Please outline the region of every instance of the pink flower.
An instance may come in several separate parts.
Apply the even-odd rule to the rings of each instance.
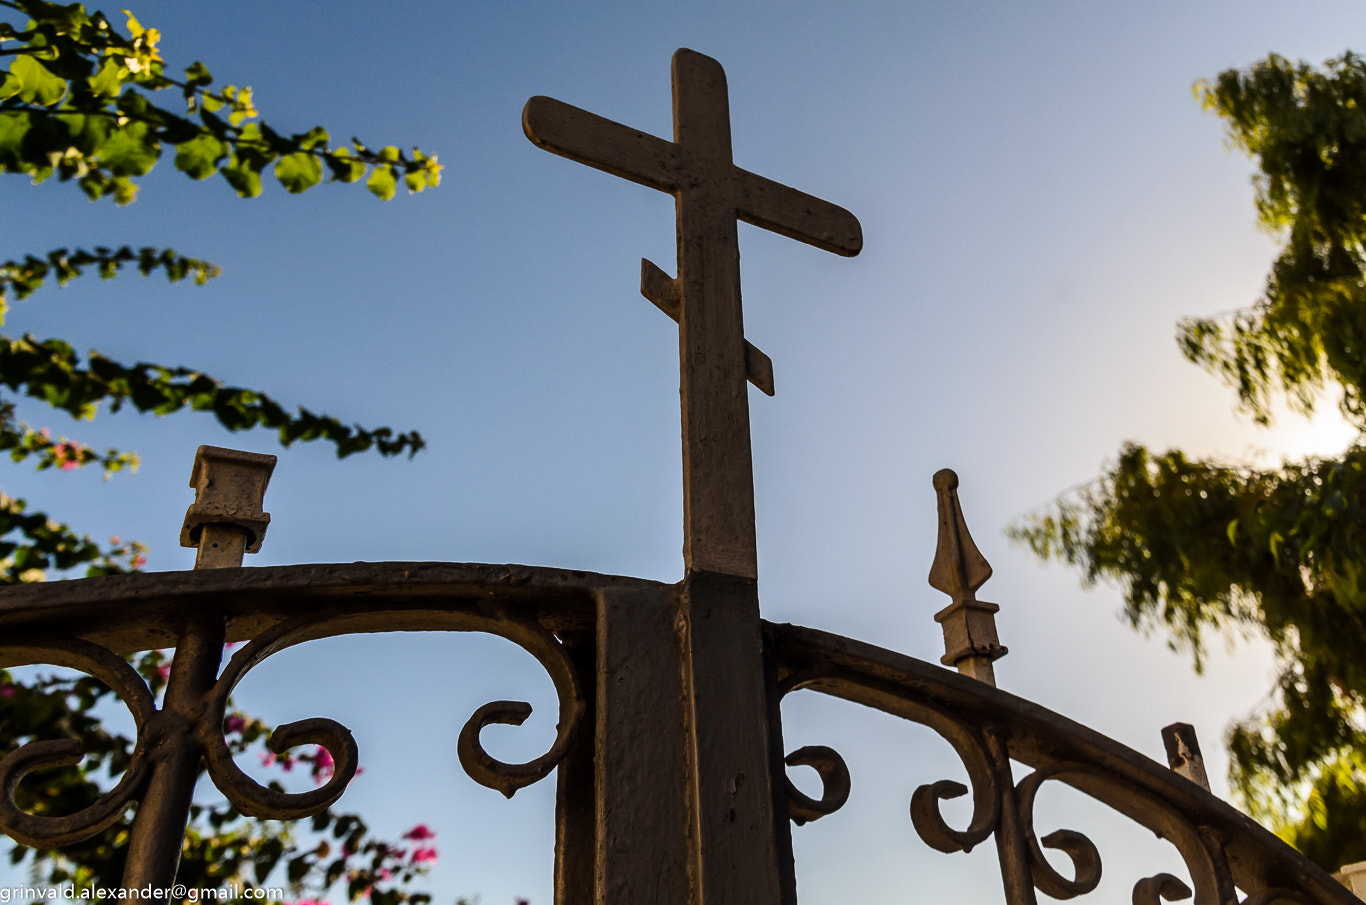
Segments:
[[[59,468],[64,471],[75,470],[80,464],[80,449],[74,444],[67,442],[60,442],[53,447],[53,453]]]
[[[403,835],[402,838],[417,841],[427,840],[435,837],[436,833],[429,828],[426,824],[418,824]]]
[[[0,686],[0,698],[8,699],[11,698],[15,695],[15,688],[11,683],[6,683]]]
[[[335,772],[335,761],[327,748],[319,747],[314,756],[312,774],[315,781],[320,784],[331,779]]]
[[[517,897],[515,901],[515,905],[530,905],[529,899],[521,897]]]
[[[437,860],[438,856],[437,850],[431,846],[424,848],[418,848],[412,853],[411,860],[413,864],[422,864],[428,862]]]
[[[228,717],[225,723],[225,728],[228,733],[242,733],[245,729],[247,724],[245,718],[237,714]]]
[[[134,556],[130,562],[130,566],[135,569],[143,567],[147,562],[146,556],[140,554]]]
[[[273,752],[266,751],[260,755],[260,762],[266,766],[271,766],[278,763],[282,769],[287,772],[291,770],[294,764],[294,758],[287,753],[277,757]]]
[[[161,664],[156,667],[156,670],[162,681],[168,681],[172,667],[168,664]]]

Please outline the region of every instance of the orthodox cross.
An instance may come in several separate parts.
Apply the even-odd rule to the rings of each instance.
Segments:
[[[522,111],[527,138],[543,149],[676,196],[677,278],[673,279],[648,260],[642,260],[642,293],[679,323],[684,491],[684,554],[687,571],[706,571],[757,578],[753,484],[746,378],[772,396],[772,366],[767,356],[744,340],[740,285],[737,219],[841,255],[852,256],[862,250],[862,231],[856,218],[845,209],[733,165],[726,75],[717,60],[683,48],[672,59],[674,138],[672,143],[547,97],[532,97]]]

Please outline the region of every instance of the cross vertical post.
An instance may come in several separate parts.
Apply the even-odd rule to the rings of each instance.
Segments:
[[[794,896],[788,817],[782,790],[781,731],[769,705],[775,676],[766,664],[758,600],[755,516],[747,380],[772,396],[772,363],[743,336],[737,219],[843,255],[857,255],[862,243],[859,222],[846,210],[734,166],[726,76],[719,62],[684,48],[672,60],[674,141],[668,142],[550,98],[533,97],[523,109],[523,127],[529,139],[543,149],[676,196],[677,278],[643,259],[641,293],[678,323],[681,392],[685,578],[672,598],[599,601],[597,662],[613,679],[598,685],[595,746],[599,773],[608,768],[637,788],[652,788],[651,810],[669,818],[650,819],[600,776],[596,796],[596,900],[646,896],[660,905],[776,905]],[[669,756],[643,754],[638,726],[659,725],[657,743]],[[685,863],[688,883],[664,882],[658,866]]]
[[[862,231],[856,218],[843,208],[737,167],[732,160],[727,87],[724,70],[715,60],[684,48],[673,57],[674,142],[665,141],[548,97],[532,97],[523,110],[524,131],[532,142],[549,151],[676,196],[678,278],[671,280],[649,261],[643,261],[642,292],[679,322],[684,498],[684,556],[686,570],[757,578],[757,566],[747,378],[772,393],[771,362],[744,340],[736,219],[848,257],[862,250]]]
[[[679,326],[685,523],[684,556],[688,569],[757,578],[754,496],[735,204],[729,195],[732,160],[727,85],[720,64],[699,54],[676,54],[673,78],[675,144],[681,149],[683,169],[698,176],[693,186],[676,194],[678,273],[682,299]]]

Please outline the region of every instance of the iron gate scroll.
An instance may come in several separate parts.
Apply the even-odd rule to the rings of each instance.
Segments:
[[[221,792],[245,815],[282,820],[309,816],[335,803],[356,771],[357,749],[348,729],[327,718],[281,725],[269,741],[277,755],[299,745],[322,745],[336,761],[335,775],[320,788],[292,795],[262,787],[234,764],[222,731],[228,694],[253,666],[286,647],[343,634],[400,631],[478,631],[505,637],[533,655],[554,681],[560,713],[550,750],[525,764],[505,764],[483,750],[479,732],[492,723],[519,725],[531,711],[524,702],[496,701],[477,709],[459,734],[458,757],[473,780],[508,795],[557,771],[555,884],[557,905],[646,902],[668,905],[795,905],[796,893],[790,825],[822,818],[843,805],[852,781],[839,753],[817,745],[784,755],[780,703],[801,689],[843,698],[928,727],[947,740],[964,765],[969,782],[932,781],[916,789],[909,807],[914,829],[929,847],[950,854],[994,840],[1008,905],[1035,905],[1036,890],[1063,900],[1093,891],[1100,879],[1101,857],[1089,838],[1067,829],[1038,837],[1032,812],[1036,793],[1050,779],[1077,788],[1174,843],[1194,887],[1167,873],[1136,880],[1134,905],[1193,898],[1194,905],[1349,904],[1357,901],[1341,884],[1205,789],[1192,738],[1170,726],[1170,769],[1031,702],[995,688],[992,662],[1006,652],[995,633],[995,605],[975,598],[991,571],[966,529],[952,472],[935,475],[940,534],[929,581],[952,600],[938,615],[948,651],[939,666],[819,630],[766,622],[759,613],[746,380],[773,394],[773,362],[743,337],[736,218],[839,254],[856,255],[863,241],[857,219],[842,209],[734,165],[724,71],[710,58],[682,49],[673,57],[674,139],[668,142],[547,98],[532,98],[523,113],[524,130],[538,146],[676,196],[679,256],[676,279],[643,260],[642,293],[679,324],[683,419],[685,578],[678,584],[517,565],[391,563],[240,568],[243,553],[258,548],[269,519],[261,505],[274,458],[202,447],[191,478],[197,492],[181,540],[200,549],[195,571],[117,576],[14,587],[0,592],[0,665],[52,664],[78,670],[109,684],[132,713],[138,736],[130,765],[115,787],[82,812],[58,818],[29,815],[15,805],[15,788],[34,770],[80,762],[78,740],[31,742],[0,759],[0,827],[22,844],[69,845],[113,825],[136,801],[125,887],[171,887],[200,763]],[[161,707],[123,655],[172,646],[176,651]],[[799,792],[784,775],[795,764],[815,767],[823,784],[819,800]],[[940,801],[970,794],[972,815],[964,828],[943,819]],[[1066,853],[1072,871],[1062,874],[1043,857],[1046,847]],[[1016,783],[1011,761],[1034,770]],[[244,642],[224,664],[224,642]]]

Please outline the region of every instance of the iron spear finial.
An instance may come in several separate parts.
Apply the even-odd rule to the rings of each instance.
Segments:
[[[938,517],[938,534],[936,554],[929,575],[929,585],[951,596],[952,603],[933,617],[943,628],[946,653],[941,659],[941,664],[956,668],[960,673],[995,686],[993,662],[1008,653],[1008,649],[999,643],[995,622],[998,605],[976,600],[976,591],[992,576],[992,568],[973,542],[962,513],[957,494],[960,479],[952,469],[942,469],[934,475],[933,484],[937,495]]]

